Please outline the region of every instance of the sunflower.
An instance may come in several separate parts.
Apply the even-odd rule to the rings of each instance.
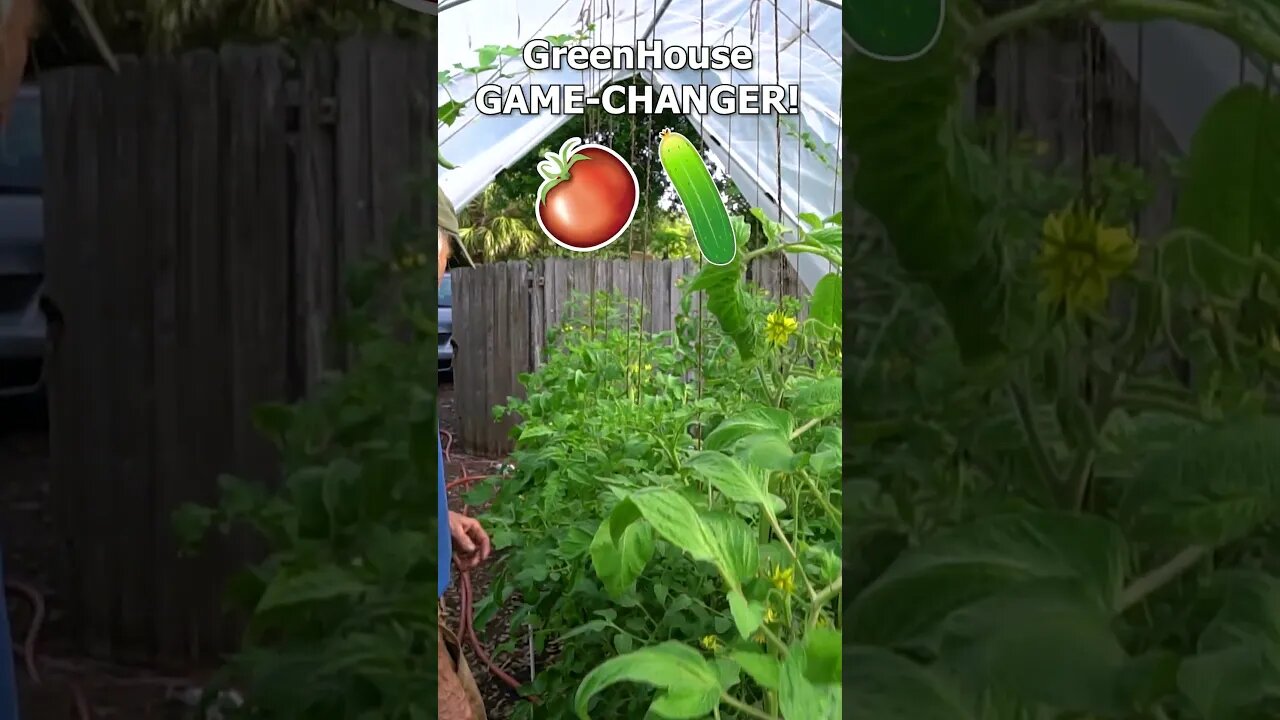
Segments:
[[[1062,212],[1049,215],[1043,224],[1041,249],[1035,263],[1045,282],[1039,297],[1049,305],[1064,305],[1069,313],[1097,310],[1106,302],[1111,282],[1130,268],[1137,258],[1138,245],[1128,227],[1105,227],[1095,211],[1086,211],[1074,205]]]
[[[765,324],[765,335],[768,342],[776,347],[782,347],[786,345],[790,337],[798,329],[798,321],[793,317],[785,314],[782,310],[778,309],[768,315]]]

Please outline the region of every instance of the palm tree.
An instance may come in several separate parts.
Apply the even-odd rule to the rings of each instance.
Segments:
[[[460,234],[472,255],[479,255],[486,263],[527,257],[546,242],[532,217],[532,200],[508,197],[497,183],[491,183],[471,205],[464,210],[462,220],[468,224],[460,229]]]

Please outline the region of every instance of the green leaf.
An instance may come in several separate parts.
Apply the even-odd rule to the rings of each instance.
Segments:
[[[844,690],[851,708],[857,708],[857,717],[881,719],[914,718],[933,720],[977,720],[977,716],[958,691],[931,669],[913,662],[884,648],[853,645],[844,650],[844,663],[852,668]]]
[[[725,335],[733,339],[743,360],[750,360],[755,356],[757,341],[757,328],[748,307],[748,299],[743,277],[743,262],[745,244],[750,235],[750,230],[744,219],[735,216],[730,220],[738,250],[730,263],[723,265],[707,264],[684,289],[687,295],[705,290],[707,297],[706,307],[716,319]]]
[[[712,562],[717,560],[715,548],[709,542],[697,510],[680,494],[665,488],[652,488],[630,493],[624,502],[616,506],[610,521],[611,532],[616,542],[632,521],[641,517],[652,525],[654,529],[660,536],[689,553],[694,559]],[[621,528],[619,522],[625,523]]]
[[[790,471],[794,464],[794,452],[787,437],[773,431],[752,434],[739,442],[740,455],[748,466],[768,471]]]
[[[1046,579],[1078,582],[1099,610],[1111,611],[1120,593],[1127,565],[1128,549],[1118,528],[1102,518],[1055,512],[1031,511],[992,517],[938,535],[901,555],[879,578],[854,599],[847,613],[846,633],[857,642],[893,645],[935,644],[940,623],[957,610],[1021,584]]]
[[[811,677],[815,675],[828,675],[831,660],[828,656],[829,643],[822,643],[815,653],[811,638],[807,638],[792,645],[790,653],[783,662],[779,675],[779,703],[782,717],[787,719],[838,720],[842,717],[841,710],[842,696],[840,682],[815,682]]]
[[[590,720],[588,711],[591,698],[609,686],[622,682],[644,683],[660,689],[648,711],[662,718],[679,719],[701,718],[710,714],[719,705],[720,681],[718,672],[695,650],[676,642],[665,642],[605,661],[588,673],[579,686],[574,701],[575,711],[581,720]]]
[[[855,52],[844,65],[842,97],[846,139],[858,163],[852,198],[881,223],[903,268],[916,279],[927,284],[941,303],[963,357],[973,363],[1002,351],[1001,328],[1005,314],[1000,264],[977,230],[981,213],[972,192],[950,169],[955,140],[950,123],[959,101],[958,88],[970,77],[969,57],[956,46],[965,33],[949,20],[933,50],[907,62],[883,61]]]
[[[1280,579],[1248,570],[1221,575],[1216,586],[1220,599],[1218,612],[1198,639],[1197,654],[1184,660],[1178,674],[1178,687],[1205,720],[1231,720],[1247,716],[1241,712],[1266,699],[1280,698]]]
[[[822,429],[822,439],[819,443],[817,450],[810,456],[809,462],[812,469],[819,474],[824,474],[833,470],[838,470],[842,467],[843,457],[843,442],[842,429],[838,427],[828,427]]]
[[[764,689],[776,691],[779,689],[779,678],[781,667],[778,659],[771,655],[754,651],[734,651],[729,655],[730,659],[736,663],[759,685]]]
[[[841,413],[843,401],[843,378],[839,376],[810,381],[800,386],[793,401],[792,409],[798,416],[813,419],[824,419]]]
[[[725,513],[709,513],[702,516],[703,529],[719,560],[717,564],[728,576],[729,583],[735,587],[746,583],[758,574],[760,566],[760,557],[758,539],[752,529],[738,516]]]
[[[842,277],[835,273],[829,273],[820,280],[815,287],[810,298],[809,315],[809,320],[831,328],[842,328],[843,313]]]
[[[1150,457],[1126,491],[1120,505],[1120,516],[1140,537],[1159,538],[1162,542],[1182,541],[1215,544],[1243,537],[1263,522],[1274,517],[1280,506],[1280,420],[1272,417],[1258,417],[1233,421],[1182,436],[1180,440]]]
[[[608,521],[601,523],[590,545],[590,553],[597,576],[601,579],[610,595],[616,598],[631,588],[644,569],[652,555],[654,547],[651,526],[638,523],[629,524],[615,543],[611,534]]]
[[[1273,255],[1280,250],[1280,149],[1280,99],[1254,85],[1244,85],[1226,94],[1206,115],[1192,140],[1186,177],[1179,194],[1177,219],[1180,226],[1202,232],[1235,255],[1250,258],[1257,249]],[[1192,245],[1189,250],[1195,274],[1216,294],[1234,296],[1247,289],[1251,276],[1249,270],[1216,255],[1211,249]]]
[[[744,437],[758,432],[773,431],[789,436],[793,430],[794,422],[792,415],[785,410],[761,405],[757,405],[724,419],[707,437],[703,446],[709,450],[727,450]]]
[[[762,625],[765,608],[761,603],[748,601],[739,589],[732,589],[727,596],[731,614],[737,629],[742,639],[747,639]]]
[[[940,656],[957,674],[968,679],[975,691],[998,690],[1031,705],[1045,705],[1062,710],[1105,713],[1116,711],[1117,689],[1128,659],[1110,627],[1111,615],[1098,607],[1089,597],[1081,597],[1072,583],[1050,581],[986,599],[956,612],[945,622]]]
[[[365,590],[365,585],[353,574],[335,565],[323,565],[318,567],[300,572],[281,571],[272,578],[257,605],[256,612],[260,612],[338,598],[358,595]]]
[[[767,492],[762,475],[744,468],[735,458],[713,451],[703,451],[694,454],[686,464],[694,473],[732,501],[758,505],[779,513],[784,507],[783,500]]]
[[[831,628],[811,628],[804,638],[806,659],[805,676],[812,682],[818,684],[839,684],[842,680],[843,655],[842,635]]]

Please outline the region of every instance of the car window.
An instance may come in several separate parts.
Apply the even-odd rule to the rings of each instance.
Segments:
[[[40,192],[42,185],[42,169],[40,113],[38,97],[20,95],[14,103],[8,123],[0,132],[0,192]]]
[[[449,275],[445,275],[441,282],[439,290],[439,307],[451,307],[452,302],[452,289],[451,278]]]

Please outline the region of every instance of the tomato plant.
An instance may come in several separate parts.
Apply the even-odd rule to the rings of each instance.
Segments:
[[[743,269],[751,259],[786,249],[840,259],[840,218],[807,217],[803,237],[791,238],[757,212],[768,246],[747,252],[748,223],[740,217],[732,222],[739,249],[728,266],[709,265],[684,285],[683,306],[673,331],[650,336],[639,329],[639,310],[609,297],[583,298],[550,335],[548,359],[523,379],[528,395],[499,410],[519,416],[514,476],[476,490],[475,502],[494,496],[486,522],[510,555],[481,612],[515,601],[512,636],[530,626],[547,660],[530,688],[544,703],[516,711],[534,717],[641,717],[644,713],[719,712],[724,716],[835,717],[839,714],[840,534],[840,282],[837,274],[822,281],[803,307],[793,298],[780,304],[744,282]],[[705,290],[711,319],[697,321],[694,298]],[[658,699],[648,691],[614,685],[623,679],[659,687]]]

